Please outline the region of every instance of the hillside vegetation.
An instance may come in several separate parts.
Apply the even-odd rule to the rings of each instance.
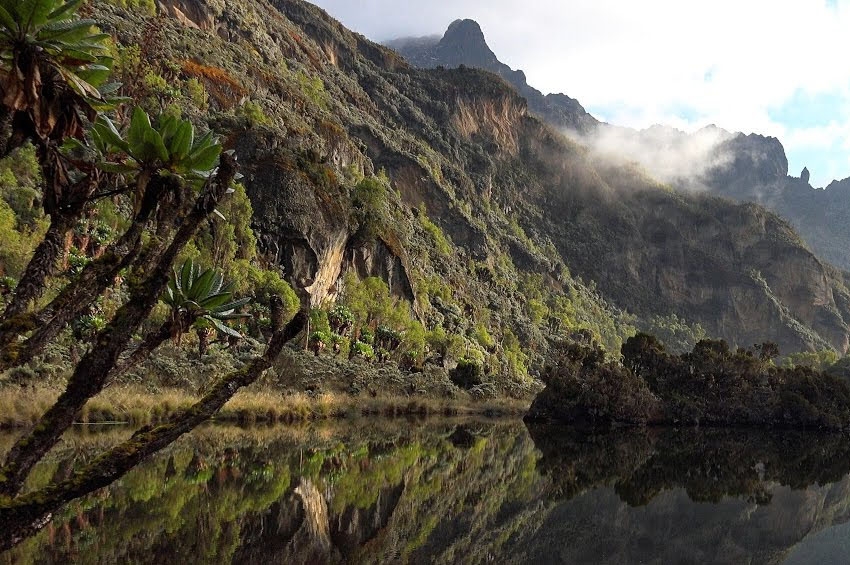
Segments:
[[[212,221],[181,256],[218,269],[234,283],[238,296],[254,296],[242,333],[261,342],[268,323],[268,297],[283,294],[292,312],[294,296],[314,309],[305,346],[310,354],[368,366],[389,364],[406,374],[436,367],[430,374],[449,387],[475,389],[478,395],[528,395],[552,345],[565,339],[599,342],[615,360],[623,342],[639,328],[657,333],[676,350],[687,349],[707,334],[741,346],[772,339],[785,351],[847,348],[850,297],[841,274],[815,257],[786,223],[757,206],[674,193],[634,166],[605,163],[555,132],[529,113],[526,101],[496,75],[471,68],[417,70],[392,51],[353,34],[316,7],[301,1],[241,2],[186,0],[146,4],[94,1],[86,9],[111,36],[119,94],[131,97],[151,114],[174,115],[224,134],[224,145],[235,150],[245,176],[222,221]],[[12,244],[0,259],[6,287],[11,289],[42,224],[24,150],[5,159],[5,177],[17,179],[3,193],[8,212],[0,218]],[[93,210],[66,249],[67,277],[97,253],[122,222],[121,200],[104,200]],[[78,337],[93,334],[117,306],[107,303],[79,324]],[[185,339],[206,349],[206,330]]]

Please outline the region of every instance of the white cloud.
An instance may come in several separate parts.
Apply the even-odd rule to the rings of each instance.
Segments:
[[[842,146],[850,129],[850,113],[838,111],[835,126],[799,130],[794,123],[780,123],[770,116],[771,109],[780,108],[800,92],[810,95],[840,92],[850,101],[850,0],[717,0],[700,2],[675,0],[572,0],[568,1],[470,0],[439,0],[408,2],[385,0],[321,0],[317,3],[351,27],[378,41],[400,35],[440,33],[455,18],[468,17],[479,21],[492,49],[503,61],[526,72],[529,83],[545,92],[565,92],[613,123],[641,129],[660,122],[691,131],[712,123],[733,131],[754,132],[781,137],[793,162],[795,146],[819,142],[819,135],[834,136],[820,141],[825,148]],[[850,175],[850,169],[841,157],[842,175]]]

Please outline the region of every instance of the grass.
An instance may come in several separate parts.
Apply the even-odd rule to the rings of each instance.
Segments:
[[[477,416],[498,417],[523,415],[528,407],[528,401],[505,399],[483,401],[440,399],[415,396],[387,396],[365,397],[331,392],[314,395],[304,393],[286,394],[268,388],[240,390],[216,415],[215,420],[248,424],[253,423],[290,423],[320,420],[351,419],[366,416],[399,417],[414,416]],[[136,426],[158,423],[177,411],[187,408],[198,400],[197,396],[179,389],[167,389],[155,392],[133,385],[111,386],[88,402],[78,418],[78,423],[123,423]],[[41,386],[30,387],[0,386],[0,428],[24,428],[35,424],[40,416],[51,406],[61,391],[57,387]]]
[[[0,428],[9,428],[30,426],[35,424],[41,416],[57,399],[61,391],[57,389],[48,387],[25,387],[9,386],[0,389]]]

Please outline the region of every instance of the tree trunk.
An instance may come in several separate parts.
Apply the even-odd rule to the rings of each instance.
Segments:
[[[56,298],[33,318],[34,333],[22,344],[14,348],[14,352],[9,351],[8,343],[3,343],[11,338],[15,330],[0,325],[0,329],[9,334],[0,341],[0,371],[27,363],[40,353],[47,344],[58,335],[65,326],[88,309],[95,300],[110,286],[121,271],[134,262],[141,250],[141,237],[156,207],[159,197],[165,192],[178,189],[175,177],[155,177],[148,185],[142,205],[132,224],[118,240],[112,244],[102,256],[86,266],[77,278],[66,286]]]
[[[101,391],[120,354],[125,348],[143,320],[147,317],[159,298],[169,280],[171,266],[179,253],[194,234],[202,220],[211,214],[231,183],[235,172],[235,162],[223,155],[217,177],[207,185],[195,203],[191,213],[184,219],[174,238],[149,277],[133,285],[128,302],[119,309],[108,326],[98,334],[94,347],[78,364],[65,389],[53,407],[47,411],[30,434],[19,439],[7,456],[5,465],[0,470],[0,495],[15,496],[34,465],[53,447],[60,437],[73,423],[76,416],[88,400]]]
[[[210,341],[210,337],[211,331],[209,328],[196,328],[196,333],[198,337],[198,347],[199,357],[201,358],[207,353]]]
[[[57,213],[51,216],[51,222],[47,232],[41,242],[37,247],[22,276],[14,292],[11,300],[0,319],[0,323],[5,322],[25,312],[31,301],[36,300],[43,292],[47,277],[53,273],[57,261],[64,247],[65,236],[75,224],[78,218],[72,215],[61,215]],[[0,342],[1,346],[8,337],[4,336]]]
[[[39,530],[49,522],[50,514],[67,502],[109,485],[147,457],[165,447],[215,414],[239,389],[256,381],[278,356],[284,344],[293,339],[302,331],[306,323],[307,315],[302,311],[281,331],[278,326],[263,356],[255,359],[246,367],[223,378],[196,404],[170,418],[168,422],[154,427],[146,427],[139,430],[127,441],[113,448],[76,473],[69,479],[36,492],[24,495],[8,503],[0,503],[0,551],[8,549]]]
[[[45,236],[36,249],[17,286],[11,302],[6,308],[0,322],[3,323],[23,314],[27,309],[30,302],[40,297],[44,289],[47,277],[53,273],[58,258],[63,250],[66,236],[82,216],[96,186],[94,181],[89,175],[72,184],[68,179],[64,165],[59,161],[57,148],[44,144],[39,144],[39,157],[45,182],[43,189],[43,203],[45,211],[50,215],[51,223]],[[0,346],[9,338],[5,335],[0,342]]]

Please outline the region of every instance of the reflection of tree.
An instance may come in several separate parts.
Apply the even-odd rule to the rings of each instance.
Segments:
[[[838,481],[850,471],[850,445],[842,435],[799,432],[770,433],[745,430],[715,429],[654,430],[646,429],[597,433],[575,428],[552,425],[529,424],[529,431],[537,447],[544,454],[538,469],[550,478],[555,497],[569,499],[588,489],[612,485],[622,500],[633,506],[645,505],[663,490],[684,488],[693,501],[716,502],[727,496],[742,497],[762,505],[770,502],[769,486],[776,483],[796,489]]]
[[[467,555],[478,548],[488,548],[481,555],[498,550],[527,518],[523,502],[540,482],[534,470],[537,454],[520,425],[498,426],[487,424],[430,427],[423,431],[406,431],[394,421],[391,428],[364,437],[348,434],[320,439],[296,436],[296,442],[275,436],[258,443],[248,431],[234,439],[215,428],[200,438],[191,437],[133,470],[98,497],[88,497],[65,507],[45,530],[8,553],[13,562],[71,562],[97,557],[98,562],[170,562],[186,556],[189,562],[375,563],[424,560],[429,555]],[[73,452],[65,452],[48,470],[51,476]]]

